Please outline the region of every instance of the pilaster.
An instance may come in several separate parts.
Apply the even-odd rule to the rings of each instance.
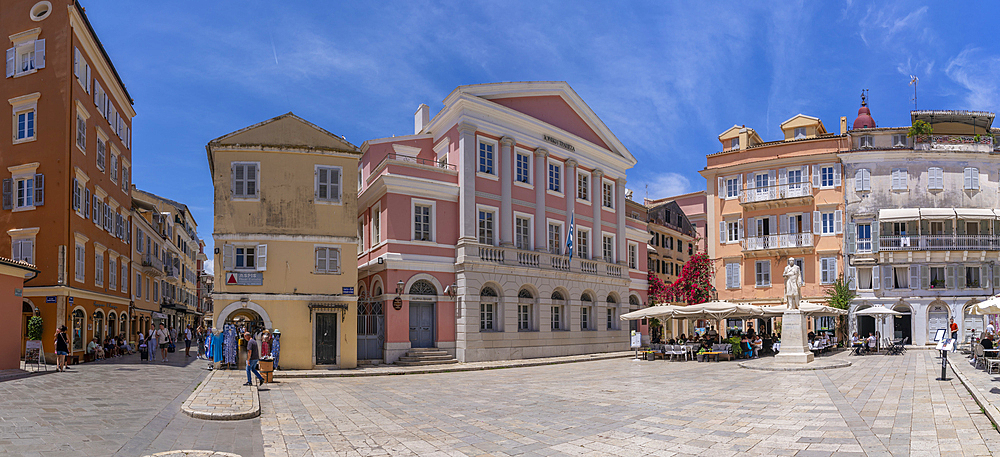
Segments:
[[[591,202],[593,213],[593,227],[590,241],[592,246],[593,258],[603,258],[602,214],[603,184],[603,178],[604,172],[599,169],[595,169],[592,173],[591,182],[592,189],[591,196]]]
[[[625,189],[626,179],[624,177],[616,179],[616,201],[615,205],[616,223],[617,263],[623,265],[627,265],[627,254],[626,250],[627,246],[626,233],[626,218]]]
[[[500,178],[501,186],[501,204],[499,221],[500,225],[500,245],[505,246],[513,246],[513,227],[514,223],[512,209],[512,186],[514,178],[512,172],[512,149],[515,143],[513,138],[505,136],[501,138],[500,142],[501,156]]]
[[[477,240],[476,223],[475,186],[477,157],[476,132],[477,126],[464,122],[458,125],[459,137],[458,149],[461,155],[459,165],[460,199],[460,238],[467,240]]]
[[[548,151],[543,148],[539,148],[534,151],[535,163],[535,202],[534,235],[533,240],[536,251],[547,251],[546,214],[546,190],[548,186],[547,175],[547,161]]]

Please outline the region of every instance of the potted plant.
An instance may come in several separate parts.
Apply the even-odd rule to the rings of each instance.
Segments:
[[[934,132],[930,124],[924,121],[920,120],[915,120],[907,132],[907,137],[916,137],[917,141],[928,141],[927,135],[928,136]]]

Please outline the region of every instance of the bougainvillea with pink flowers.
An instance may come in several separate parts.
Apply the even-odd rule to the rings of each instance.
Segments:
[[[706,302],[712,299],[715,293],[712,277],[713,273],[712,263],[707,254],[702,252],[692,256],[683,267],[680,276],[677,281],[665,288],[664,295],[665,301],[689,304],[697,304]],[[652,283],[651,281],[650,296],[652,297]]]

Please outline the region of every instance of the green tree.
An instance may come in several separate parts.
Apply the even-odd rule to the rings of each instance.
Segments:
[[[915,120],[907,132],[907,137],[912,137],[922,135],[928,135],[933,133],[933,130],[930,124],[924,121],[920,120]]]
[[[42,336],[43,328],[43,319],[39,316],[32,316],[29,320],[27,326],[27,335],[29,340],[40,340]]]
[[[827,304],[832,307],[844,310],[848,309],[851,303],[856,296],[855,292],[851,290],[847,280],[841,275],[836,279],[826,291],[827,295]],[[847,336],[847,316],[842,315],[838,317],[837,330],[845,339]]]

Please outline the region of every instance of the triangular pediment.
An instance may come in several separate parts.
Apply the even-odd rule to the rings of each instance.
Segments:
[[[323,129],[289,112],[280,116],[250,126],[212,140],[211,144],[224,145],[255,145],[327,149],[352,152],[357,152],[358,148],[346,140]]]
[[[597,146],[611,151],[633,162],[634,158],[626,148],[597,115],[567,83],[562,81],[551,82],[515,82],[495,83],[461,86],[456,91],[485,99],[509,109],[531,117],[583,139]]]

